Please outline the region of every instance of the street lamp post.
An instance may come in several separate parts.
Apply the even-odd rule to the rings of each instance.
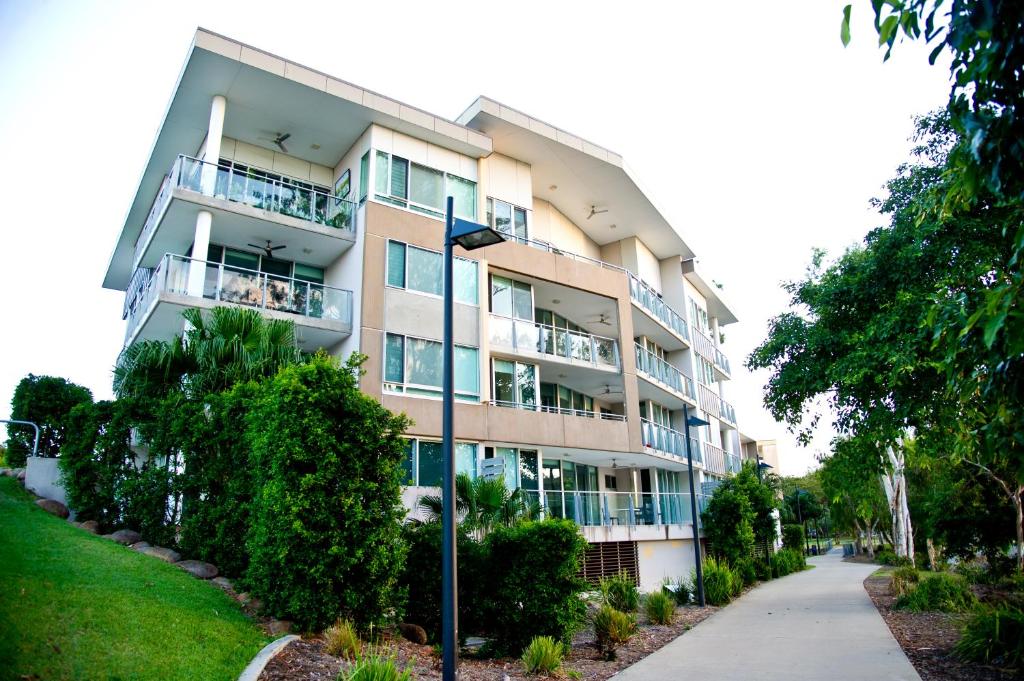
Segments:
[[[504,236],[489,226],[454,218],[454,197],[448,196],[446,207],[443,276],[443,303],[444,311],[442,361],[443,383],[442,445],[443,449],[442,500],[442,681],[456,681],[458,663],[457,568],[455,500],[454,413],[453,268],[453,249],[456,244],[467,250],[473,250],[505,241]]]
[[[698,602],[702,608],[706,605],[702,567],[701,546],[699,536],[699,515],[697,510],[690,435],[690,426],[698,427],[710,425],[708,421],[695,416],[691,417],[688,413],[688,408],[684,403],[684,425],[688,468],[689,486],[691,501],[692,524],[694,544],[696,577],[696,583]]]

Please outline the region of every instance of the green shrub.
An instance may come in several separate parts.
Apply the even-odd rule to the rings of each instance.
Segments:
[[[971,591],[968,582],[958,575],[946,573],[939,573],[922,581],[905,595],[897,600],[896,608],[920,612],[940,611],[945,612],[965,612],[971,610],[977,603],[977,599]]]
[[[480,596],[481,616],[486,623],[486,632],[493,638],[489,651],[502,655],[513,655],[523,650],[535,636],[545,635],[567,644],[586,619],[586,606],[581,595],[589,586],[579,575],[587,543],[576,524],[567,519],[550,519],[541,521],[527,521],[512,527],[500,527],[493,530],[484,541],[487,576],[487,587]]]
[[[772,555],[771,560],[771,569],[773,574],[777,577],[782,577],[792,573],[802,571],[806,565],[806,560],[803,551],[785,548]]]
[[[705,600],[708,604],[718,606],[725,605],[731,600],[735,583],[737,579],[728,564],[713,557],[707,557],[702,566],[704,581]],[[696,585],[696,570],[692,574],[692,581]]]
[[[419,524],[410,524],[403,527],[402,536],[408,552],[405,565],[398,582],[407,594],[404,621],[422,626],[431,641],[439,641],[441,636],[441,554],[442,526],[438,521]],[[485,551],[481,543],[472,538],[460,524],[457,542],[458,564],[458,600],[460,637],[481,632],[485,624],[481,618],[478,586],[486,581],[483,577],[485,566]]]
[[[639,591],[634,579],[624,571],[620,571],[617,575],[600,579],[599,585],[604,603],[622,612],[633,612],[637,610],[640,599]]]
[[[768,560],[762,560],[758,559],[754,563],[756,578],[761,581],[767,581],[773,578],[770,559]]]
[[[524,670],[528,674],[553,674],[561,670],[562,661],[566,651],[566,645],[548,636],[537,636],[531,641],[524,651],[521,658]]]
[[[896,555],[892,550],[884,550],[876,553],[875,562],[881,564],[896,567],[905,567],[914,565],[908,557]]]
[[[755,568],[754,559],[747,557],[742,559],[737,563],[735,571],[741,579],[741,587],[753,585],[757,580],[757,572]]]
[[[615,660],[617,648],[628,642],[637,631],[637,625],[633,616],[615,609],[608,605],[604,605],[591,617],[595,632],[596,645],[606,660]]]
[[[707,503],[707,508],[701,515],[701,525],[704,530],[710,553],[732,565],[737,565],[752,554],[755,541],[753,527],[755,517],[753,509],[745,491],[738,486],[736,479],[730,478],[718,485]]]
[[[912,567],[900,567],[895,570],[892,575],[891,587],[894,595],[900,597],[907,595],[920,581],[920,576],[918,570]]]
[[[407,668],[403,670],[398,670],[396,657],[373,653],[360,657],[351,669],[341,671],[338,676],[338,681],[412,681],[412,671]]]
[[[737,597],[741,595],[744,587],[744,581],[739,571],[730,568],[731,574],[731,588],[730,593],[733,598]]]
[[[964,628],[962,637],[954,648],[954,653],[959,659],[1020,669],[1024,666],[1024,612],[1018,609],[999,608],[980,612],[974,615]]]
[[[67,434],[58,465],[69,508],[74,510],[78,519],[97,521],[103,534],[118,529],[122,513],[118,500],[118,491],[125,477],[129,474],[133,455],[129,446],[131,427],[122,402],[101,401],[96,403],[84,402],[74,407],[69,413]]]
[[[362,648],[362,643],[356,630],[351,621],[344,619],[340,619],[324,632],[324,648],[327,653],[334,656],[354,660],[359,658]]]
[[[784,548],[795,550],[803,554],[805,549],[805,535],[803,527],[798,524],[788,524],[783,526],[783,544]]]
[[[991,577],[987,568],[984,564],[978,562],[968,561],[960,561],[955,568],[955,573],[964,577],[970,584],[985,584],[991,582]]]
[[[663,625],[668,625],[672,624],[675,614],[675,610],[676,604],[674,598],[661,591],[657,591],[647,595],[644,600],[644,607],[648,620],[656,624]]]
[[[17,384],[11,402],[10,419],[35,422],[40,428],[38,455],[45,457],[56,457],[61,453],[68,430],[68,417],[72,409],[79,404],[92,402],[92,394],[88,389],[58,377],[28,375]],[[6,456],[7,466],[22,467],[26,465],[26,457],[32,454],[36,431],[30,426],[7,424]]]
[[[172,546],[175,542],[175,526],[171,521],[172,513],[171,504],[173,492],[174,475],[165,465],[150,459],[137,472],[133,467],[131,473],[122,481],[118,489],[117,498],[123,513],[121,521],[124,526],[138,531],[147,542],[163,546]]]
[[[673,598],[678,605],[685,605],[689,603],[691,598],[691,591],[690,586],[685,578],[681,577],[673,579],[667,577],[663,580],[662,591]]]
[[[342,367],[322,353],[306,364],[286,367],[263,383],[247,418],[247,430],[252,450],[251,467],[257,477],[251,530],[247,542],[250,558],[245,579],[251,593],[263,602],[265,611],[273,616],[292,620],[301,629],[322,629],[344,614],[361,629],[382,622],[402,604],[398,580],[406,554],[401,537],[401,486],[405,446],[401,436],[410,421],[403,415],[394,415],[358,389],[358,373],[363,357],[355,355]]]

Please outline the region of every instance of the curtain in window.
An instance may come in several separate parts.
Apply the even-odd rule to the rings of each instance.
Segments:
[[[409,338],[406,341],[406,374],[408,383],[439,388],[442,386],[442,350],[440,342]]]
[[[375,193],[386,196],[390,195],[389,186],[390,180],[389,159],[389,155],[384,152],[378,151],[376,155],[375,184]]]
[[[440,211],[444,211],[444,177],[442,172],[412,163],[409,199],[414,202]]]
[[[514,286],[513,300],[514,314],[514,318],[533,321],[533,306],[532,289],[531,285],[520,282],[513,282]]]
[[[409,162],[405,159],[396,156],[392,156],[391,161],[391,196],[398,198],[403,200],[407,198],[408,168]]]
[[[518,485],[517,474],[517,470],[519,466],[519,460],[518,451],[513,448],[495,447],[495,454],[496,458],[501,458],[504,462],[504,479],[506,487],[510,490],[514,490]]]
[[[389,241],[387,253],[387,285],[403,288],[406,286],[405,269],[406,246],[400,242]]]

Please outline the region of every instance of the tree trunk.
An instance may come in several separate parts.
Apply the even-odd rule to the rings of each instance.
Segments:
[[[906,480],[904,472],[904,456],[901,448],[898,453],[891,446],[887,446],[885,452],[888,464],[880,475],[881,481],[888,503],[892,519],[893,541],[893,548],[897,556],[907,557],[913,564],[914,556],[912,533],[909,510],[906,498]]]
[[[929,569],[936,570],[938,555],[935,545],[932,538],[928,537],[926,540],[927,552],[929,563]]]
[[[1016,520],[1017,568],[1019,572],[1024,572],[1024,498],[1024,486],[1019,486],[1012,498],[1016,513]]]
[[[860,555],[862,551],[863,545],[861,536],[863,533],[863,529],[859,520],[854,518],[855,536],[855,555]]]
[[[869,557],[873,560],[875,556],[874,546],[874,530],[877,520],[870,523],[868,527],[868,553]]]

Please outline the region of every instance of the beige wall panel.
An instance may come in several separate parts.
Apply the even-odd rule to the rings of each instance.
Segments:
[[[617,421],[565,416],[564,421],[564,435],[566,444],[575,447],[605,451],[630,451],[629,436],[627,423]]]
[[[384,294],[384,317],[386,331],[435,340],[441,340],[443,336],[443,304],[441,298],[434,298],[400,289],[386,288]],[[456,344],[479,347],[479,310],[476,306],[454,303],[454,336]]]
[[[405,413],[416,422],[406,432],[413,435],[437,438],[441,436],[442,401],[438,399],[427,399],[387,394],[382,397],[382,405],[393,411]],[[455,438],[478,441],[486,439],[487,406],[456,402],[454,416]]]
[[[360,351],[368,357],[362,368],[365,372],[360,379],[360,389],[365,393],[379,400],[381,399],[382,387],[382,346],[383,338],[381,330],[363,327],[360,336]]]
[[[386,242],[381,238],[367,234],[364,238],[364,252],[361,321],[363,326],[378,329],[384,329],[384,279]]]
[[[566,446],[563,423],[566,417],[556,414],[541,413],[502,407],[489,408],[488,429],[488,441],[515,443],[524,445],[549,446],[562,447]]]

